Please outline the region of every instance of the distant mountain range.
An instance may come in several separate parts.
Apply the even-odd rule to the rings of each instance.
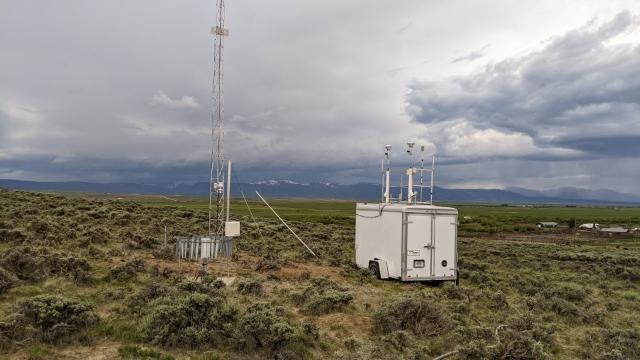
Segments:
[[[568,199],[591,200],[617,202],[629,202],[640,203],[640,196],[631,194],[620,193],[612,190],[604,189],[589,189],[573,187],[563,187],[546,190],[533,190],[516,187],[511,187],[504,190],[531,197],[546,197]]]
[[[620,193],[610,190],[596,190],[568,187],[541,191],[521,188],[495,189],[452,189],[436,187],[434,191],[434,200],[442,202],[481,203],[582,204],[640,204],[640,196]],[[255,197],[255,191],[259,191],[263,196],[276,197],[328,199],[380,200],[381,190],[379,185],[367,183],[344,185],[328,183],[299,183],[288,180],[268,180],[251,183],[233,183],[232,196],[241,196],[242,192],[248,197]],[[68,191],[93,193],[163,195],[208,195],[208,183],[204,182],[191,184],[170,184],[166,183],[150,184],[124,183],[57,182],[44,182],[0,179],[0,187],[4,188],[37,191]],[[429,198],[426,193],[424,199]]]

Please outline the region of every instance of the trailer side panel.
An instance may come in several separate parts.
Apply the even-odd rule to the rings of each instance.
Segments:
[[[360,268],[367,268],[370,260],[377,259],[382,259],[386,261],[390,278],[399,278],[401,274],[401,249],[402,213],[385,211],[381,212],[374,210],[358,208],[356,212],[356,239],[355,243],[356,263]]]

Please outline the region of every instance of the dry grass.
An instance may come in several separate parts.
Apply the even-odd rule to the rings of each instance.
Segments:
[[[291,225],[320,255],[320,259],[310,258],[303,248],[272,219],[258,219],[266,241],[261,240],[256,226],[243,217],[243,236],[237,240],[234,260],[228,264],[210,262],[207,270],[210,276],[232,274],[237,284],[260,278],[262,292],[237,292],[237,285],[209,290],[184,284],[189,281],[201,282],[201,264],[153,256],[161,249],[162,223],[167,223],[172,235],[205,233],[206,212],[172,205],[147,207],[130,201],[75,198],[0,190],[0,257],[8,258],[13,248],[27,247],[39,270],[36,277],[23,276],[16,267],[6,270],[19,279],[0,295],[0,322],[6,321],[16,312],[11,305],[47,293],[80,299],[93,305],[102,322],[91,326],[85,337],[64,345],[50,346],[34,338],[15,339],[5,343],[0,356],[15,358],[118,358],[121,345],[132,344],[178,358],[210,359],[261,358],[323,358],[368,359],[429,358],[451,350],[460,350],[458,358],[479,356],[503,358],[616,358],[631,358],[640,327],[640,241],[632,239],[579,241],[565,244],[537,243],[534,236],[524,241],[511,241],[509,233],[501,240],[468,238],[459,240],[461,287],[433,286],[374,280],[353,266],[353,222],[343,218],[333,223],[316,208],[306,222],[291,221]],[[239,313],[231,336],[240,344],[249,344],[240,322],[258,302],[280,306],[284,310],[253,312],[267,324],[263,329],[273,342],[273,346],[251,344],[251,353],[228,344],[204,343],[185,348],[153,346],[145,335],[144,320],[155,310],[195,292],[204,292],[224,297]],[[314,278],[329,278],[333,290],[353,297],[346,306],[326,307],[329,311],[310,311],[308,301],[299,301],[291,294],[308,292],[309,297],[323,298],[322,291],[314,291]],[[395,325],[382,332],[376,330],[375,313],[396,317],[406,314],[408,321],[433,318],[427,310],[437,306],[439,327],[429,332]],[[429,306],[402,307],[396,312],[390,302],[399,299],[429,299]],[[88,281],[76,281],[72,265],[89,263]],[[167,296],[147,293],[136,302],[135,298],[155,284],[167,289]],[[135,257],[144,261],[144,267],[130,263]],[[296,214],[303,215],[304,207],[296,203]],[[125,270],[121,279],[115,269]],[[278,266],[258,266],[274,263]]]

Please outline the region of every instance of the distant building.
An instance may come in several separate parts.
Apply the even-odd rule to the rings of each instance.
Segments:
[[[603,233],[614,234],[623,234],[628,232],[628,229],[627,229],[620,227],[611,227],[609,228],[603,228],[599,230],[599,231]]]
[[[537,225],[538,228],[554,228],[558,226],[558,223],[554,222],[538,222]]]
[[[600,224],[594,223],[584,223],[586,224],[582,224],[578,227],[581,229],[585,229],[589,230],[598,229],[600,228]]]

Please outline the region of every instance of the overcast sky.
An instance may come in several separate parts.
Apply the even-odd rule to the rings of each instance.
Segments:
[[[225,52],[226,153],[236,162],[238,180],[289,179],[298,181],[375,182],[384,144],[394,144],[392,157],[397,164],[407,160],[404,143],[412,140],[438,156],[438,184],[447,187],[497,187],[520,186],[537,189],[572,186],[640,192],[640,2],[608,0],[498,1],[374,1],[226,0],[229,32]],[[215,0],[170,1],[0,0],[0,179],[175,182],[207,181],[210,131],[212,39],[209,29],[215,20]]]

